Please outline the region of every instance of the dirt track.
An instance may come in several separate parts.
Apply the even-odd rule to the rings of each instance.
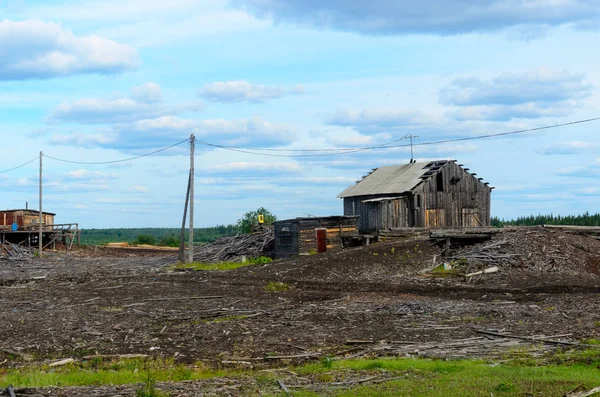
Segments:
[[[258,366],[277,366],[280,361],[263,357],[312,353],[338,356],[355,352],[347,346],[349,340],[396,341],[418,344],[434,341],[445,342],[477,336],[475,329],[497,329],[523,336],[570,334],[566,339],[573,341],[600,337],[600,277],[587,265],[600,251],[600,241],[584,239],[589,256],[568,272],[535,271],[520,264],[505,267],[498,273],[468,279],[436,277],[420,274],[420,270],[431,266],[433,255],[439,256],[440,249],[426,240],[403,243],[385,243],[329,255],[303,257],[261,265],[255,265],[228,272],[167,272],[164,267],[176,261],[171,253],[118,253],[120,258],[106,257],[106,253],[71,255],[56,254],[40,260],[0,262],[0,347],[29,355],[36,361],[101,354],[137,353],[160,357],[175,357],[179,362],[191,363],[202,360],[220,367],[223,361],[250,360]],[[485,349],[424,350],[410,354],[458,357],[498,354],[503,348]],[[272,282],[280,282],[289,287],[287,291],[267,291],[266,286]],[[4,366],[23,366],[23,359],[9,360]],[[585,237],[566,236],[559,240],[574,239],[579,246]],[[9,355],[0,352],[0,362]]]

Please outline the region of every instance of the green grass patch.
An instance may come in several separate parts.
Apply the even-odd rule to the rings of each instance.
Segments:
[[[325,368],[320,362],[293,369],[302,376],[318,375],[317,379],[323,378],[321,374],[331,375],[343,370],[368,371],[362,377],[381,373],[398,379],[376,384],[367,384],[343,390],[332,389],[326,394],[303,390],[293,393],[297,396],[304,397],[321,395],[334,396],[434,396],[439,397],[486,396],[563,395],[580,384],[584,390],[600,385],[600,372],[597,368],[597,363],[590,364],[556,365],[539,366],[535,363],[528,366],[505,364],[492,364],[481,361],[469,360],[450,361],[419,359],[381,359],[377,360],[359,360],[335,361],[331,368]]]
[[[493,395],[497,397],[534,395],[549,396],[562,395],[580,385],[584,391],[600,384],[600,350],[577,352],[566,352],[549,358],[565,360],[563,364],[547,364],[548,357],[531,361],[526,364],[519,361],[508,361],[501,364],[476,360],[442,360],[407,358],[398,358],[365,360],[332,360],[327,357],[309,364],[290,368],[298,376],[310,379],[320,387],[318,393],[307,389],[294,389],[294,396],[412,396],[437,397],[488,396]],[[6,369],[0,373],[0,389],[10,384],[19,387],[140,384],[138,396],[149,397],[161,396],[161,391],[155,387],[155,382],[170,381],[174,382],[226,376],[234,378],[244,376],[254,377],[258,394],[265,395],[264,391],[277,394],[276,375],[257,370],[211,370],[201,365],[193,366],[176,365],[172,360],[124,360],[112,361],[94,359],[57,368],[35,366],[18,369]],[[326,385],[331,382],[366,378],[370,376],[395,378],[386,382],[358,385],[344,389]],[[293,385],[293,376],[288,383]]]
[[[281,282],[270,282],[264,287],[265,291],[272,293],[279,292],[283,292],[287,291],[291,288],[290,287],[287,283]]]
[[[181,381],[202,379],[240,374],[240,371],[224,371],[208,369],[202,366],[189,367],[182,365],[175,365],[171,360],[128,360],[108,361],[100,359],[92,359],[71,364],[57,368],[50,368],[46,366],[37,366],[15,369],[7,369],[5,373],[0,373],[0,389],[4,388],[11,384],[17,387],[83,386],[88,385],[117,385],[141,383],[148,386],[150,378],[152,383],[163,381]]]
[[[179,269],[183,269],[201,271],[227,271],[251,265],[264,264],[272,262],[272,258],[262,256],[257,258],[251,258],[245,262],[223,262],[211,264],[202,263],[198,262],[188,263],[182,263],[174,265],[169,268],[172,270]]]

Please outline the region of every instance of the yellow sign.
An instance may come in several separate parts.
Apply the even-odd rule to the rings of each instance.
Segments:
[[[259,214],[258,217],[258,223],[260,224],[264,224],[264,216],[263,214]]]

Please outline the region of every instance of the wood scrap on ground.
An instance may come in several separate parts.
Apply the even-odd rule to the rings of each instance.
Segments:
[[[194,257],[196,261],[204,263],[235,262],[240,261],[244,258],[251,258],[264,256],[271,257],[274,255],[274,232],[271,228],[262,231],[254,233],[221,238],[212,243],[208,244],[198,245],[194,247]]]

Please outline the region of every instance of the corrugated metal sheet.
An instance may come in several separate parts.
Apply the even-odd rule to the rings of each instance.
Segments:
[[[439,160],[441,161],[419,162],[395,166],[387,166],[378,168],[364,178],[356,184],[345,189],[342,193],[338,195],[338,198],[384,194],[398,194],[410,191],[422,181],[421,177],[428,171],[427,166],[434,163],[441,164],[445,164],[448,160]]]

